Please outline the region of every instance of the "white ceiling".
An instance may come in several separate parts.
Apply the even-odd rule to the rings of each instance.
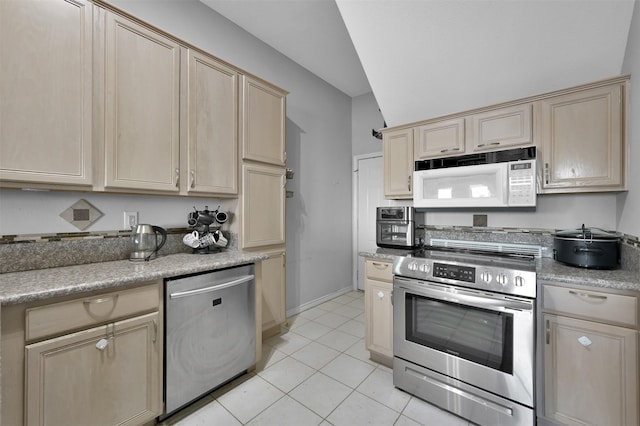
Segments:
[[[305,68],[352,98],[372,91],[334,0],[200,0],[200,1]]]
[[[619,75],[621,71],[635,0],[224,0],[200,0],[207,5],[351,97],[373,91],[387,124],[397,125],[519,98]]]

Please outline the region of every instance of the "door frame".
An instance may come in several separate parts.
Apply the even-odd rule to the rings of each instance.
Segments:
[[[358,290],[357,282],[359,261],[358,246],[358,187],[359,171],[358,167],[359,161],[383,156],[382,151],[357,155],[353,155],[352,166],[352,251],[353,255],[352,270],[352,287],[354,291]]]

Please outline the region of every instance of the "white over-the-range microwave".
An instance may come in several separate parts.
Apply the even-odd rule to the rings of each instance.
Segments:
[[[502,151],[482,153],[428,160],[419,160],[415,162],[413,197],[414,208],[461,208],[484,207],[536,207],[536,147],[529,147]]]

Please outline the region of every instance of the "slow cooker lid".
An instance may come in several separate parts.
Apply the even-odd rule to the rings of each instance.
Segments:
[[[586,228],[584,223],[581,228],[577,229],[559,231],[554,236],[565,238],[575,238],[589,240],[618,240],[619,237],[615,234],[608,232],[598,228]]]

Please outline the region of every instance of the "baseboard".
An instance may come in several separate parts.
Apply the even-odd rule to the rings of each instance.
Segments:
[[[350,284],[349,286],[319,298],[312,301],[308,302],[286,311],[286,317],[288,318],[306,310],[310,309],[323,303],[339,296],[353,291],[353,288]]]

